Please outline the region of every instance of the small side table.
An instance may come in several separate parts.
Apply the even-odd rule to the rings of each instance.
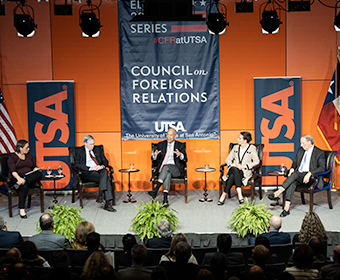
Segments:
[[[268,174],[266,175],[271,176],[276,176],[276,185],[278,191],[278,179],[280,176],[284,176],[284,172],[278,171],[271,171],[266,173]],[[273,202],[269,205],[274,206],[281,206],[283,205],[282,202],[276,201],[277,202]]]
[[[205,174],[205,185],[203,197],[204,195],[204,197],[198,200],[201,202],[206,202],[204,201],[210,202],[214,201],[212,200],[214,199],[208,198],[207,187],[207,180],[206,175],[207,177],[207,172],[213,172],[217,170],[214,168],[207,168],[203,167],[201,168],[196,168],[195,171],[198,172],[204,172]]]
[[[49,175],[45,175],[44,178],[47,179],[53,179],[54,183],[54,191],[52,203],[53,203],[57,204],[58,202],[56,192],[56,185],[55,183],[56,179],[60,179],[65,177],[65,175],[64,174],[58,175],[60,174],[51,174]],[[51,209],[53,208],[53,205],[52,205],[47,208]]]
[[[127,195],[128,199],[123,200],[124,203],[130,203],[128,202],[134,203],[138,200],[132,199],[131,198],[132,196],[130,186],[130,173],[133,173],[141,171],[138,169],[120,169],[119,172],[124,173],[128,173],[128,187],[129,187]]]

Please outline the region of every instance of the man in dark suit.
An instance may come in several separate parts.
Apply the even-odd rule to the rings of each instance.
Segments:
[[[301,147],[298,148],[296,156],[294,160],[291,168],[288,174],[288,177],[283,184],[277,191],[272,194],[268,196],[269,199],[279,201],[279,196],[282,192],[286,191],[286,201],[284,209],[280,215],[280,217],[284,217],[290,214],[289,207],[290,209],[291,200],[297,187],[309,189],[313,182],[313,175],[325,171],[325,156],[323,151],[315,146],[314,145],[314,139],[309,135],[305,135],[300,138]],[[318,183],[317,188],[323,188],[323,180],[321,177]]]
[[[29,241],[33,242],[36,246],[38,250],[51,250],[63,248],[69,248],[70,244],[66,237],[62,235],[56,234],[52,232],[54,225],[54,221],[53,216],[47,213],[44,213],[40,218],[39,222],[42,230],[39,234],[31,236],[29,239]]]
[[[273,215],[269,220],[268,225],[268,232],[261,234],[257,236],[264,236],[269,240],[270,244],[270,245],[281,244],[286,244],[291,243],[291,241],[290,234],[278,231],[280,230],[282,225],[282,221],[280,217],[278,216]],[[254,245],[255,243],[255,238],[253,237],[248,240],[249,245]]]
[[[164,198],[163,203],[167,208],[168,204],[168,193],[170,188],[171,178],[176,177],[183,177],[185,172],[184,169],[186,165],[187,159],[185,144],[175,140],[177,135],[176,136],[176,131],[174,128],[170,128],[167,133],[166,139],[158,144],[156,150],[152,156],[152,160],[155,161],[157,167],[156,172],[158,174],[158,180],[156,186],[153,190],[147,193],[153,198],[155,198],[160,187],[163,183],[163,192]]]
[[[323,279],[330,278],[339,275],[340,267],[340,245],[336,245],[334,248],[333,253],[333,259],[334,263],[326,265],[321,268],[321,275]]]
[[[158,234],[162,237],[155,237],[147,240],[146,245],[147,248],[170,248],[171,243],[172,241],[173,227],[171,223],[167,220],[166,219],[162,219],[157,225],[157,230]]]
[[[3,218],[3,217],[0,216],[0,248],[6,248],[10,249],[14,247],[18,247],[23,241],[23,239],[20,233],[21,232],[13,231],[7,231],[7,227],[6,223]]]
[[[80,169],[82,172],[82,177],[84,181],[90,181],[99,183],[99,195],[97,201],[98,203],[102,203],[102,197],[103,193],[105,202],[104,209],[111,212],[115,212],[117,210],[112,207],[112,201],[113,197],[111,187],[110,179],[106,168],[108,165],[108,161],[105,156],[100,146],[95,146],[95,139],[90,135],[86,135],[83,140],[84,142],[84,146],[76,148],[75,153],[75,167]]]

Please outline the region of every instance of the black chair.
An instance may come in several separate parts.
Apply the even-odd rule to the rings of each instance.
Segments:
[[[76,187],[72,187],[72,203],[76,202],[75,201],[75,193],[78,188],[78,192],[80,201],[80,205],[83,209],[83,196],[84,190],[97,187],[98,189],[100,185],[96,182],[84,182],[81,176],[82,173],[80,169],[74,167],[75,151],[76,147],[69,147],[70,163],[71,163],[72,177],[76,177],[78,181]],[[111,184],[112,193],[113,197],[112,204],[115,205],[115,183],[113,175],[114,171],[113,167],[109,165],[107,167],[109,171],[109,175]],[[102,144],[100,147],[104,154],[104,149]]]
[[[48,250],[44,250],[42,249],[38,251],[38,255],[42,256],[50,265],[52,261],[52,256],[55,251],[61,251],[65,250],[61,248],[61,249]]]
[[[308,193],[310,198],[309,202],[310,202],[309,212],[313,212],[313,197],[314,193],[317,193],[323,191],[327,191],[327,195],[329,207],[331,209],[333,209],[331,198],[331,191],[333,175],[333,168],[334,158],[337,153],[337,151],[324,151],[326,163],[326,171],[321,173],[314,174],[314,182],[311,186],[310,188],[306,189],[297,187],[296,192],[300,192],[302,204],[306,204],[305,200],[304,193]],[[318,189],[316,186],[318,185],[319,177],[323,175],[324,181],[324,185],[322,189]],[[283,192],[283,205],[285,205],[285,192]]]
[[[13,217],[12,208],[12,198],[18,196],[18,192],[14,189],[9,188],[9,169],[7,163],[9,155],[10,154],[0,154],[0,182],[2,182],[2,185],[0,185],[0,193],[8,197],[8,203],[9,217]],[[45,212],[44,211],[44,196],[43,192],[44,192],[43,186],[39,180],[34,188],[29,188],[28,197],[27,207],[30,208],[31,206],[31,196],[34,194],[40,194],[40,201],[41,213]]]
[[[252,245],[249,245],[245,246],[241,246],[231,247],[230,252],[240,252],[242,253],[244,258],[244,262],[247,263],[248,261],[252,256],[252,249],[256,246]]]
[[[186,165],[184,169],[185,173],[184,176],[180,178],[172,178],[171,181],[171,185],[182,184],[186,185],[185,186],[185,203],[188,203],[187,186],[187,168]],[[153,190],[157,182],[157,178],[158,180],[156,173],[157,166],[155,165],[155,161],[152,161],[152,179],[151,177],[152,184],[152,188]],[[157,147],[157,143],[152,143],[151,146],[152,144],[151,150],[152,148],[152,154],[153,154]],[[184,143],[185,147],[186,149],[186,143]]]
[[[205,247],[207,248],[201,247],[203,248],[192,248],[192,253],[195,257],[199,265],[203,263],[203,260],[206,253],[216,253],[217,251],[217,247]]]
[[[144,263],[144,266],[155,266],[159,265],[161,257],[170,250],[167,248],[148,248],[147,251],[147,258]]]
[[[258,165],[254,166],[252,170],[253,174],[251,178],[249,179],[247,185],[245,186],[250,186],[251,188],[251,201],[255,200],[254,199],[255,191],[255,186],[258,185],[259,191],[259,196],[261,200],[262,198],[262,164],[263,152],[264,144],[253,144],[256,148],[260,162]],[[222,192],[222,187],[224,183],[224,181],[222,177],[224,176],[224,168],[228,165],[223,163],[220,167],[219,189],[219,196],[221,196]],[[229,148],[229,154],[233,148],[236,143],[230,143]],[[230,199],[231,195],[231,194],[230,190],[229,191],[228,196]]]
[[[281,263],[287,263],[293,252],[293,244],[291,243],[287,243],[289,244],[282,244],[272,245],[270,246],[270,250],[271,254],[276,254],[278,257],[278,261]]]

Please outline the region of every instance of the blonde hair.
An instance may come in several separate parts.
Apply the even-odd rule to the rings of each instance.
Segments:
[[[95,228],[93,224],[87,221],[83,221],[78,224],[75,231],[75,238],[76,240],[79,244],[83,245],[85,244],[87,235],[92,232],[95,232]]]

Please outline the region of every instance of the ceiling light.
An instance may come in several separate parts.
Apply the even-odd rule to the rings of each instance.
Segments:
[[[337,32],[339,32],[340,30],[340,11],[337,15],[336,13],[337,11],[337,6],[339,2],[340,4],[340,0],[338,1],[337,2],[335,6],[335,16],[333,20],[334,22],[334,27]]]
[[[226,30],[226,26],[229,26],[229,24],[226,20],[226,10],[227,10],[225,5],[221,3],[218,3],[218,0],[213,0],[207,7],[208,20],[206,21],[209,31],[209,33],[213,34],[218,35],[224,34]]]
[[[101,3],[97,6],[92,4],[91,0],[87,0],[87,5],[82,6],[79,11],[80,16],[79,17],[79,23],[82,30],[82,36],[85,37],[98,37],[100,33],[100,29],[102,26],[100,23],[100,14],[99,7]],[[83,9],[83,7],[88,7],[87,9]],[[95,12],[96,11],[98,15],[98,19]]]
[[[37,25],[35,24],[34,17],[34,11],[32,7],[25,4],[25,0],[21,0],[23,1],[18,2],[16,7],[15,7],[13,11],[14,17],[14,25],[17,31],[17,35],[20,37],[30,37],[34,36],[35,32],[35,28],[37,28]],[[19,9],[20,13],[16,13]]]
[[[262,18],[260,22],[262,27],[262,33],[265,34],[274,34],[279,32],[279,26],[282,22],[279,19],[276,11],[275,10],[273,11],[263,11],[262,16]]]

